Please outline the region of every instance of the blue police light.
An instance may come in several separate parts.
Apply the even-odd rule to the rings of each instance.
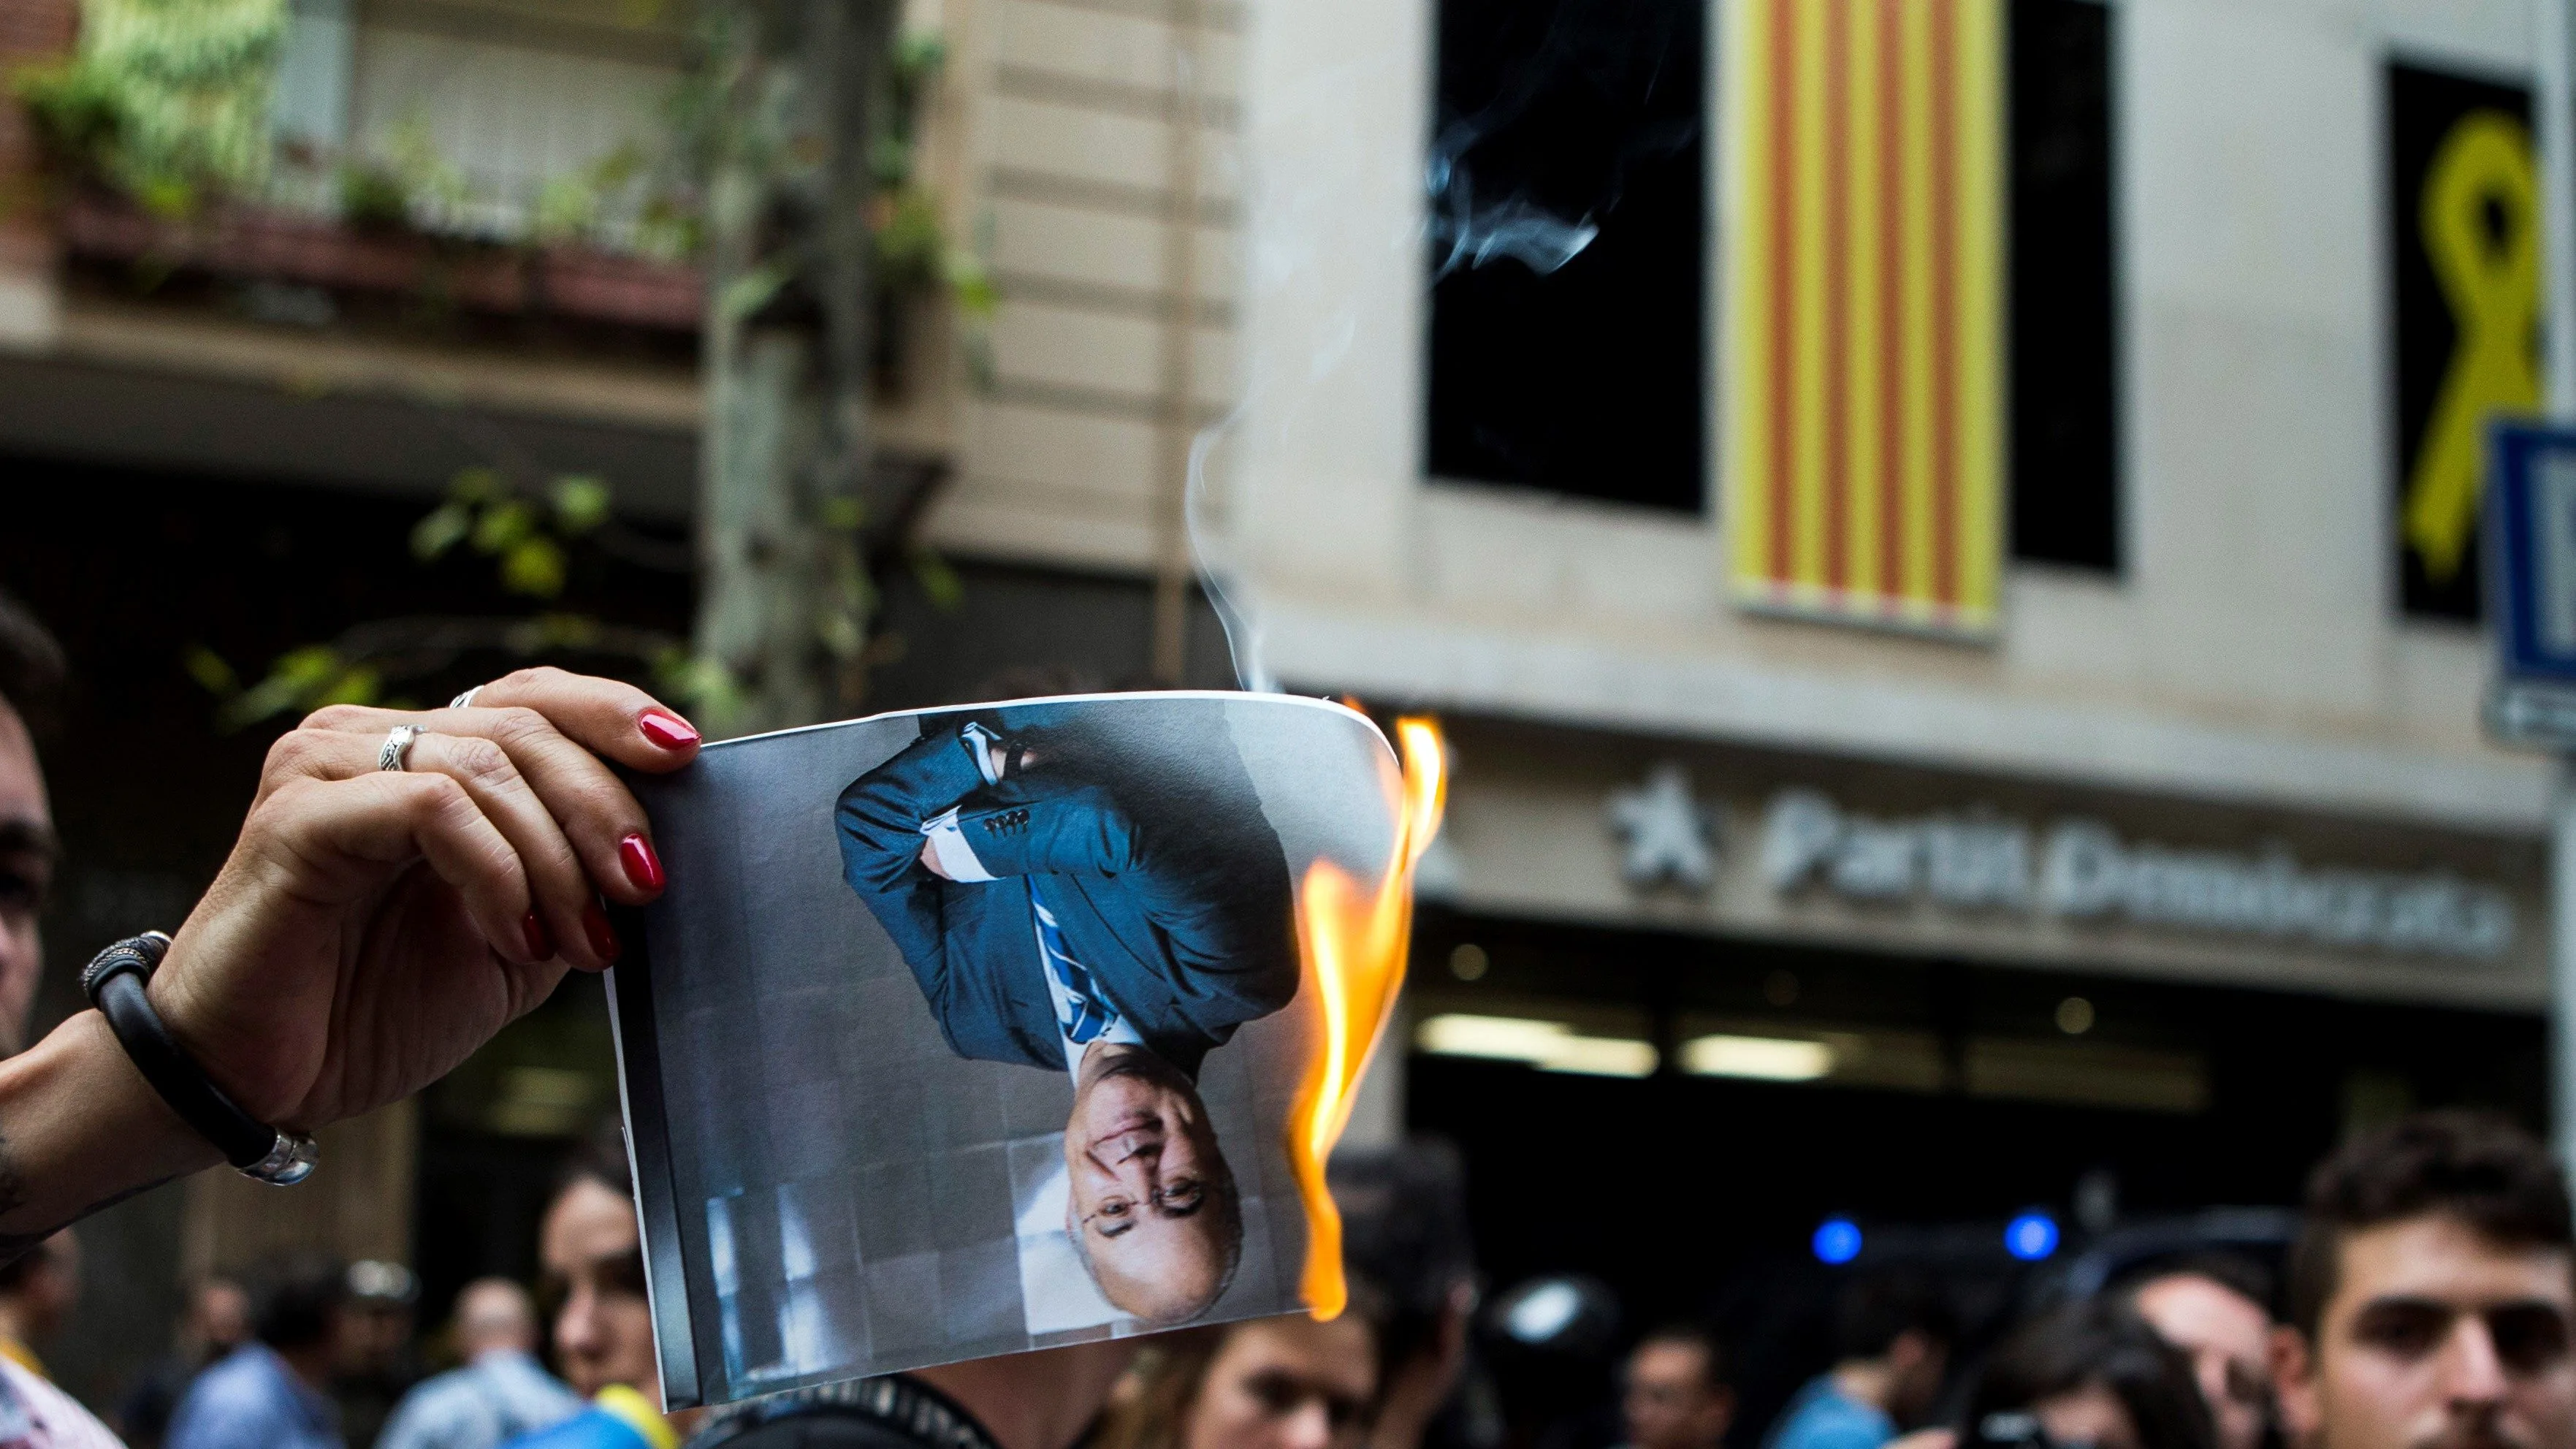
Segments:
[[[1827,1219],[1814,1232],[1811,1244],[1814,1257],[1827,1265],[1839,1265],[1853,1261],[1862,1252],[1863,1236],[1859,1227],[1847,1218],[1836,1217]]]
[[[2014,1218],[2006,1227],[2004,1233],[2004,1247],[2014,1258],[2027,1262],[2036,1262],[2049,1258],[2059,1245],[2060,1231],[2056,1222],[2044,1212],[2029,1212]]]

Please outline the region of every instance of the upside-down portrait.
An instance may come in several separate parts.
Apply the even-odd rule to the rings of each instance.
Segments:
[[[1038,705],[992,715],[934,717],[912,745],[847,785],[835,813],[844,877],[901,952],[951,1051],[961,1057],[1069,1074],[1075,1093],[1063,1137],[1067,1237],[1107,1302],[1150,1325],[1186,1322],[1204,1313],[1226,1289],[1243,1251],[1242,1195],[1196,1083],[1204,1060],[1245,1024],[1283,1009],[1297,993],[1299,970],[1288,864],[1231,736],[1218,724],[1116,731],[1100,712]]]

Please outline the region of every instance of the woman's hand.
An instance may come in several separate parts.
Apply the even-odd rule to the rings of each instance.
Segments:
[[[149,992],[177,1038],[248,1114],[283,1129],[309,1130],[401,1098],[443,1075],[505,1025],[547,998],[567,969],[604,969],[620,951],[598,898],[640,906],[665,885],[643,811],[609,765],[661,774],[694,759],[699,737],[675,712],[622,683],[536,668],[482,687],[468,708],[411,712],[338,706],[317,712],[270,750],[257,796],[230,859],[179,932]],[[402,772],[379,771],[377,758],[392,728],[419,727]]]

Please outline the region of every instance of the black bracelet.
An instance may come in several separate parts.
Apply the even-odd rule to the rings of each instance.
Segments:
[[[309,1176],[318,1159],[317,1146],[309,1135],[283,1132],[255,1120],[219,1089],[172,1035],[146,995],[145,987],[169,946],[171,937],[156,931],[117,942],[100,953],[83,972],[82,985],[86,997],[98,1009],[142,1076],[182,1120],[221,1150],[231,1165],[253,1179],[279,1186],[293,1185]]]

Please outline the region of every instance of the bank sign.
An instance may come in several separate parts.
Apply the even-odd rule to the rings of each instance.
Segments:
[[[1820,890],[1862,902],[1925,902],[1948,910],[2185,930],[2311,947],[2370,950],[2483,962],[2502,959],[2516,943],[2514,902],[2504,891],[2441,872],[2401,873],[2310,865],[2279,844],[2243,851],[2177,848],[2127,837],[2099,819],[2068,815],[2043,825],[1983,809],[1886,819],[1847,811],[1822,791],[1791,787],[1772,795],[1763,813],[1758,863],[1763,883],[1775,897]]]

